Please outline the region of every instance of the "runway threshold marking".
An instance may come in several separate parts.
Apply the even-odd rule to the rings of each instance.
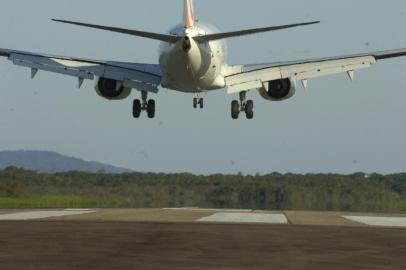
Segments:
[[[198,222],[210,222],[233,223],[258,223],[279,224],[288,224],[288,220],[284,214],[271,214],[249,213],[226,213],[217,213],[210,216],[199,219]]]
[[[4,214],[0,215],[0,221],[16,221],[44,219],[46,218],[57,217],[68,216],[94,213],[97,211],[85,209],[87,210],[66,209],[68,210],[64,210],[42,211],[34,211],[15,213],[8,214]]]
[[[406,217],[386,217],[366,216],[342,216],[346,219],[360,223],[371,226],[395,227],[402,227],[406,228]]]

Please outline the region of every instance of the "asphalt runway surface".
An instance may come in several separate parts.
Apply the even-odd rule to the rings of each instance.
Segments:
[[[188,217],[199,218],[195,212],[152,210],[141,210],[137,212],[119,210],[102,212],[98,214],[93,213],[81,216],[67,217],[54,217],[44,220],[0,221],[0,269],[59,269],[214,269],[324,269],[406,269],[406,229],[402,228],[376,227],[346,223],[334,225],[296,225],[290,220],[296,217],[303,221],[307,215],[313,221],[317,215],[322,220],[323,213],[298,213],[286,215],[289,219],[289,224],[215,223],[161,221],[141,221],[134,218],[140,214],[142,219],[153,218],[172,213],[180,219]],[[120,215],[128,217],[132,215],[134,220],[123,220]],[[332,220],[326,212],[326,220]]]

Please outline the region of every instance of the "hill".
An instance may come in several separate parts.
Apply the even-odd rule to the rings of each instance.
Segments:
[[[4,169],[8,167],[16,167],[38,172],[53,173],[74,171],[91,172],[97,172],[102,171],[108,173],[116,174],[130,171],[127,169],[121,168],[106,164],[90,161],[85,161],[81,159],[62,155],[55,152],[43,151],[0,151],[0,169]]]

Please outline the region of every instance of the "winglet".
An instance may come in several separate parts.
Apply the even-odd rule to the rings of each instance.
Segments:
[[[197,20],[195,14],[194,9],[194,5],[193,0],[184,0],[184,23],[186,28],[190,28],[194,26]]]

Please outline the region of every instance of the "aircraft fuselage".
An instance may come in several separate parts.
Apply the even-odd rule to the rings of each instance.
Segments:
[[[182,25],[178,25],[168,32],[172,35],[176,35],[184,38],[175,44],[167,43],[162,43],[160,47],[160,54],[159,61],[162,72],[162,86],[171,89],[183,92],[191,92],[195,93],[218,89],[225,87],[224,74],[226,60],[227,50],[225,42],[221,40],[202,43],[196,42],[193,37],[210,34],[216,32],[215,28],[210,26],[201,24],[196,24],[190,28],[186,28]]]

